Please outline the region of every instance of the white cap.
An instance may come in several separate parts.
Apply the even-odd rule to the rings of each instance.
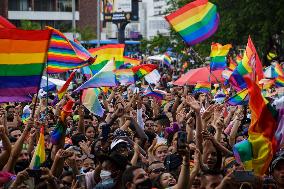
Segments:
[[[111,150],[117,145],[120,143],[126,143],[127,145],[127,141],[120,139],[116,139],[118,140],[114,140],[111,144],[110,149],[111,147]]]

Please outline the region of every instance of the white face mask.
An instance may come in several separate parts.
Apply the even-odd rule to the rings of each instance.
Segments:
[[[110,171],[102,170],[101,169],[100,176],[100,177],[103,183],[105,180],[111,179],[111,172]]]

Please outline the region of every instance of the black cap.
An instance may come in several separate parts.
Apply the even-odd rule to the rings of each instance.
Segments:
[[[182,160],[183,160],[182,156],[178,154],[171,154],[167,156],[166,157],[164,161],[164,164],[167,170],[168,171],[170,172],[175,170],[182,164]]]

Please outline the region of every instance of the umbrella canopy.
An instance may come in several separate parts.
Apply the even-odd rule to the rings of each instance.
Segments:
[[[213,83],[217,83],[224,82],[225,80],[222,76],[222,70],[218,70],[214,71],[210,74],[210,68],[208,67],[200,67],[202,68],[193,69],[189,70],[186,74],[182,75],[179,79],[174,82],[174,85],[180,85],[178,86],[189,85],[194,85],[198,82],[201,81],[205,82],[205,81]]]

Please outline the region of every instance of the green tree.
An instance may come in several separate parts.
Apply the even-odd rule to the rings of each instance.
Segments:
[[[218,42],[224,44],[231,43],[234,47],[236,49],[241,47],[244,48],[247,42],[248,36],[250,35],[257,49],[260,56],[264,56],[274,46],[279,54],[283,54],[284,23],[284,0],[273,1],[257,0],[211,0],[211,2],[217,5],[218,10],[220,17],[220,23],[217,31],[213,36],[199,44],[198,44],[193,47],[197,52],[203,56],[208,56],[210,52],[210,44],[213,42]],[[173,0],[168,2],[169,6],[168,12],[171,12],[183,6],[192,0]],[[172,32],[171,39],[177,41],[181,38],[174,32]],[[186,48],[185,43],[177,43],[178,48],[181,49]]]
[[[21,28],[25,30],[36,30],[41,29],[41,27],[39,23],[33,22],[29,20],[21,20]]]
[[[87,26],[86,27],[80,28],[76,31],[80,34],[80,40],[85,42],[86,46],[89,46],[89,41],[95,39],[96,37],[96,35],[92,28],[93,27]]]

